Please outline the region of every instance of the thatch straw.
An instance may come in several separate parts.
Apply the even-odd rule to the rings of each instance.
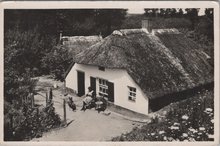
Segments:
[[[63,41],[64,47],[68,48],[69,52],[70,53],[71,53],[73,57],[85,49],[89,48],[90,47],[96,43],[102,40],[102,37],[98,36],[64,36],[61,38],[65,41]]]
[[[124,35],[117,35],[113,34],[107,37],[90,48],[77,55],[75,62],[82,64],[101,66],[108,68],[115,68],[126,69],[128,73],[133,79],[140,87],[149,98],[155,98],[160,97],[165,95],[195,87],[209,82],[213,81],[212,67],[208,63],[202,56],[198,49],[198,45],[193,42],[179,33],[173,33],[175,34],[165,32],[161,33],[157,36],[140,31],[136,31],[136,33],[131,33]]]

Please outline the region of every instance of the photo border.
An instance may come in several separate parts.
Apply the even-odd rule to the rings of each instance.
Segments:
[[[220,58],[219,49],[219,3],[215,1],[46,1],[48,2],[42,1],[6,1],[0,3],[0,47],[3,49],[0,51],[1,65],[0,63],[1,70],[0,74],[1,86],[1,90],[0,94],[2,98],[0,98],[0,102],[2,105],[0,108],[1,115],[0,122],[0,130],[2,131],[0,134],[0,145],[10,146],[13,145],[20,145],[24,146],[29,145],[51,145],[55,146],[72,145],[83,146],[87,145],[91,146],[96,145],[116,146],[125,145],[131,145],[142,146],[143,144],[147,144],[151,146],[166,145],[172,146],[181,145],[193,145],[197,146],[200,145],[204,146],[215,145],[219,144],[219,136],[220,138],[219,132],[220,128],[219,123],[219,103],[220,105],[219,98],[219,84],[220,80],[219,75]],[[3,99],[4,95],[3,93],[4,83],[4,26],[4,9],[72,9],[107,8],[130,8],[141,7],[139,6],[147,8],[214,8],[214,62],[215,60],[214,69],[214,122],[215,120],[214,127],[214,142],[150,142],[146,141],[142,142],[100,142],[88,141],[84,142],[80,141],[58,141],[36,142],[7,142],[3,141],[4,127],[3,128],[4,116],[3,110],[4,108],[4,103]]]

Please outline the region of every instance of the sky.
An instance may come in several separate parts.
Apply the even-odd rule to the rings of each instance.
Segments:
[[[133,14],[143,14],[144,12],[144,8],[129,8],[128,11],[128,13]],[[199,14],[197,15],[204,15],[205,8],[200,8]]]

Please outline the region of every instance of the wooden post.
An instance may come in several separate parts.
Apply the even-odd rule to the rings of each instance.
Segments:
[[[66,124],[66,101],[67,100],[63,99],[63,103],[64,115],[64,124]]]
[[[32,93],[30,93],[30,96],[31,100],[30,98],[31,102],[31,107],[34,108],[34,94]]]
[[[48,93],[46,91],[46,107],[48,104]]]
[[[13,129],[13,115],[10,115],[10,128]]]

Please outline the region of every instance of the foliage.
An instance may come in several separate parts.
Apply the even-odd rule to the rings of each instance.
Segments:
[[[61,46],[57,46],[55,47],[54,47],[53,51],[52,51],[48,53],[43,57],[41,61],[42,61],[42,67],[45,68],[49,69],[51,75],[53,75],[55,79],[59,80],[64,81],[64,74],[66,70],[67,70],[69,66],[72,62],[73,61],[72,58],[71,54],[69,54],[67,48]]]
[[[116,141],[211,141],[215,139],[213,139],[214,129],[214,98],[213,91],[203,90],[200,94],[200,92],[194,97],[170,106],[171,110],[163,119],[162,121],[159,121],[157,117],[150,123],[139,128],[135,128],[130,132],[114,138],[111,140]]]
[[[206,8],[205,10],[205,14],[213,23],[213,18],[214,14],[213,16],[214,12],[214,9],[212,8]]]
[[[31,108],[27,105],[24,105],[18,109],[17,108],[15,104],[11,105],[10,104],[6,104],[5,108],[9,108],[10,110],[5,116],[4,120],[5,120],[4,124],[5,130],[5,140],[17,140],[15,141],[22,140],[27,140],[35,137],[39,137],[41,136],[43,132],[47,131],[53,128],[59,127],[61,123],[61,120],[59,116],[55,113],[53,105],[49,105],[49,106],[39,111],[37,109]],[[11,125],[12,123],[11,122],[13,121],[13,125]]]
[[[116,28],[120,26],[125,18],[126,12],[128,10],[124,9],[98,9],[96,10],[95,11],[95,18],[96,26],[99,26],[96,28],[103,27],[101,28],[105,28],[106,31],[104,32],[102,32],[104,36],[110,35],[113,30],[112,29],[113,27],[117,27]]]

